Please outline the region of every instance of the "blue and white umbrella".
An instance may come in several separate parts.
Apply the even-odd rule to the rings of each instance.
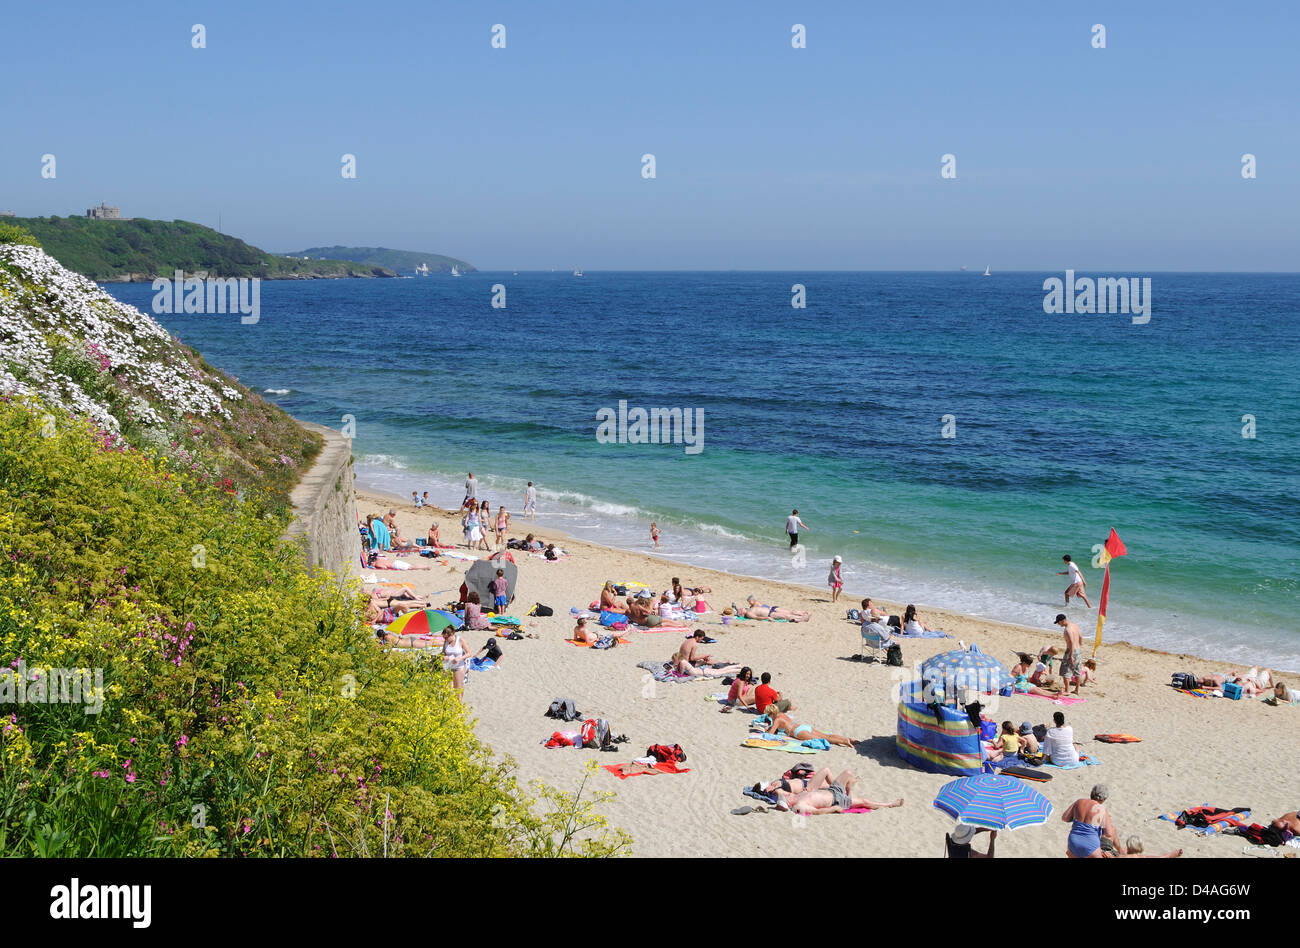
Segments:
[[[946,697],[954,699],[961,689],[968,688],[980,692],[997,692],[1012,683],[1013,679],[1010,673],[1002,663],[980,651],[977,645],[972,644],[968,650],[957,650],[939,654],[921,664],[921,678],[936,694],[941,690]]]

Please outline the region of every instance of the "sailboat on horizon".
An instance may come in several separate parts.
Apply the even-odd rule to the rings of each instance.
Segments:
[[[573,272],[573,276],[578,277],[583,277],[584,274],[580,267],[575,266]]]
[[[982,275],[986,277],[991,276],[990,269],[988,265]]]
[[[450,272],[451,276],[455,277],[459,277],[462,275],[457,266],[453,265]]]

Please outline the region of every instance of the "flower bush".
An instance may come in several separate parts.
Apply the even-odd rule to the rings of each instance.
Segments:
[[[163,452],[122,445],[94,421],[30,398],[0,397],[0,667],[23,668],[28,678],[46,667],[103,669],[103,708],[95,715],[77,703],[0,704],[0,853],[23,855],[98,857],[162,855],[393,856],[610,855],[627,848],[627,836],[607,829],[593,799],[543,788],[541,810],[478,741],[440,663],[383,653],[361,621],[361,592],[303,564],[302,550],[279,539],[287,522],[249,492],[241,501],[226,483],[200,477]]]

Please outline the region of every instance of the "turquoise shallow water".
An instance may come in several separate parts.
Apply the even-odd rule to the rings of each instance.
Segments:
[[[404,494],[416,488],[455,505],[467,468],[479,475],[488,499],[518,512],[526,479],[541,488],[541,521],[614,545],[645,550],[650,518],[660,523],[664,555],[736,572],[822,585],[831,555],[844,555],[848,588],[1048,628],[1061,602],[1060,555],[1067,552],[1084,565],[1114,525],[1131,551],[1114,565],[1107,638],[1300,670],[1300,477],[1300,357],[1294,351],[1300,276],[1262,274],[1153,274],[1151,323],[1134,326],[1126,315],[1046,315],[1042,274],[781,273],[476,273],[455,278],[265,283],[258,325],[225,316],[163,317],[170,330],[295,415],[337,427],[352,414],[362,481]],[[703,410],[703,451],[688,456],[680,444],[601,444],[595,437],[598,409],[634,406]],[[808,525],[806,566],[791,564],[783,520],[795,505]],[[108,286],[117,297],[148,309],[149,286]],[[807,309],[789,306],[795,282],[807,286]],[[496,282],[507,287],[506,310],[489,305]],[[1067,611],[1087,630],[1096,622],[1081,606]],[[1089,593],[1100,596],[1101,572],[1088,567]],[[1245,414],[1255,416],[1256,438],[1241,437]],[[956,438],[942,438],[944,415],[954,416]]]

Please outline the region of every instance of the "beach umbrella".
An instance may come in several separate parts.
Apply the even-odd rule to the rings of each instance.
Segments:
[[[962,688],[969,688],[981,692],[997,692],[1012,683],[1013,679],[1006,667],[998,660],[980,651],[977,645],[972,644],[968,650],[957,650],[939,654],[921,664],[921,677],[924,682],[933,684],[936,691],[941,688],[944,694],[955,697]]]
[[[428,609],[422,609],[405,613],[386,626],[386,631],[407,635],[431,635],[436,634],[453,625],[453,621],[448,619],[447,615],[436,610]]]
[[[492,583],[495,579],[497,569],[502,569],[507,582],[507,602],[513,601],[515,594],[515,589],[518,571],[515,564],[503,559],[475,561],[466,572],[465,582],[469,590],[478,592],[484,611],[490,610],[494,602],[494,594],[492,590]]]
[[[429,609],[428,611],[436,615],[446,618],[452,628],[457,630],[461,629],[463,625],[463,621],[459,616],[452,612],[439,609]]]
[[[986,774],[951,781],[942,788],[933,802],[933,806],[951,816],[961,823],[997,830],[1012,829],[1045,824],[1052,812],[1052,804],[1043,795],[1023,781],[1010,776]]]

